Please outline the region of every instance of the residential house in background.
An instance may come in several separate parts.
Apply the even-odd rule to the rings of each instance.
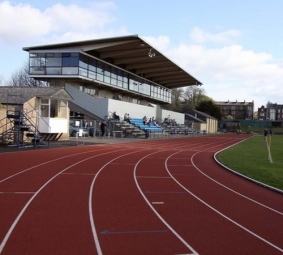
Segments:
[[[266,107],[262,105],[259,109],[258,107],[258,119],[261,120],[281,121],[283,120],[283,105],[282,105],[275,103],[268,103]]]
[[[245,102],[247,101],[242,102],[234,101],[236,102],[230,101],[226,101],[217,102],[215,103],[219,106],[223,117],[225,118],[230,115],[234,119],[252,120],[254,119],[253,115],[254,109],[254,101],[250,102]]]

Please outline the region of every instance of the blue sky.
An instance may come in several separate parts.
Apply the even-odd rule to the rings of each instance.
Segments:
[[[217,101],[254,101],[256,108],[265,105],[269,101],[283,105],[283,16],[283,0],[249,0],[200,0],[196,1],[182,0],[171,1],[167,0],[143,1],[122,0],[104,1],[72,0],[52,0],[46,1],[30,0],[14,1],[0,1],[0,77],[6,81],[10,79],[12,74],[21,69],[28,58],[28,54],[22,50],[23,47],[72,41],[92,39],[138,34],[169,58],[203,83],[203,88],[208,96]]]

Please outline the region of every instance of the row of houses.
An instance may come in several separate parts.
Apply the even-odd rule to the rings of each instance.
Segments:
[[[281,121],[283,120],[283,106],[282,104],[272,103],[268,103],[266,107],[264,106],[259,107],[258,110],[258,119],[261,120]]]
[[[282,121],[283,119],[283,105],[281,104],[273,103],[269,103],[268,102],[266,106],[263,106],[259,107],[255,112],[254,105],[254,101],[250,102],[242,101],[244,102],[232,101],[227,100],[229,101],[216,102],[216,103],[220,108],[223,117],[226,118],[231,115],[232,119],[243,120],[261,120]]]
[[[227,116],[231,116],[233,120],[234,119],[242,119],[253,120],[254,118],[254,102],[247,102],[245,101],[241,102],[235,101],[231,101],[227,100],[229,101],[218,101],[215,103],[219,106],[222,116],[225,118],[227,118]]]

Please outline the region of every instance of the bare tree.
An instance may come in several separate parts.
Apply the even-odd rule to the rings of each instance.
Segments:
[[[26,86],[33,87],[44,87],[48,86],[48,83],[44,81],[42,81],[36,80],[30,77],[29,76],[29,64],[27,61],[22,68],[12,74],[11,79],[8,83],[9,86],[13,86],[22,87]]]
[[[181,106],[183,99],[183,94],[184,92],[182,88],[178,88],[176,89],[172,89],[172,102],[170,106],[166,108],[169,108],[167,109],[175,111],[180,112],[181,110]]]
[[[210,99],[209,97],[205,95],[206,91],[198,86],[190,86],[185,89],[183,96],[184,97],[183,110],[190,109],[196,109],[201,102],[206,100]]]
[[[2,75],[0,75],[0,86],[2,86],[4,82],[4,79]]]

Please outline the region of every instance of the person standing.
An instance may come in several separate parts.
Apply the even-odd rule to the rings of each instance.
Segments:
[[[102,140],[105,134],[106,128],[106,124],[104,120],[100,125],[101,133],[101,138]]]

